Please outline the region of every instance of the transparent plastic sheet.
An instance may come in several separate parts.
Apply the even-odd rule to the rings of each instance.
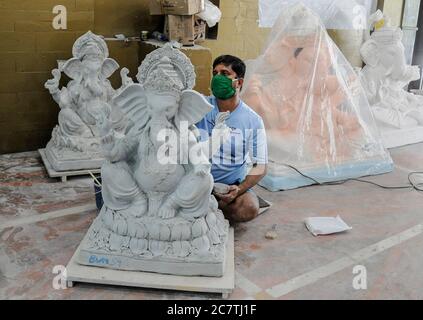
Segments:
[[[291,189],[316,183],[323,183],[364,176],[384,173],[392,171],[393,165],[389,154],[384,148],[365,93],[357,75],[352,67],[328,35],[325,28],[318,16],[302,4],[285,7],[271,32],[266,48],[261,56],[249,64],[241,98],[263,118],[267,131],[269,151],[269,175],[263,180],[262,185],[272,191]],[[303,175],[294,170],[299,170]]]
[[[366,29],[366,25],[372,6],[372,0],[259,0],[259,21],[260,27],[272,27],[277,19],[283,8],[290,5],[302,3],[307,6],[319,15],[324,24],[327,29]]]

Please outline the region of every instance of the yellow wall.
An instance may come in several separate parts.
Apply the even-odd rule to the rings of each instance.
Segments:
[[[57,66],[56,60],[69,58],[73,42],[79,35],[94,27],[93,0],[63,0],[59,2],[68,8],[68,31],[55,31],[52,26],[53,13],[52,8],[58,4],[58,0],[2,0],[0,4],[0,135],[0,153],[29,150],[39,147],[48,140],[54,125],[57,121],[58,107],[52,100],[44,86],[45,81],[51,77],[50,71]]]
[[[89,30],[109,36],[121,33],[131,36],[139,34],[140,30],[153,30],[160,24],[161,18],[149,16],[147,0],[5,0],[0,0],[0,153],[16,152],[36,149],[45,146],[49,139],[53,128],[57,123],[58,107],[44,87],[44,83],[51,77],[51,70],[57,67],[57,60],[70,59],[73,42],[81,35]],[[132,77],[136,74],[138,63],[138,44],[125,45],[121,42],[108,42],[111,55],[122,66],[130,67]],[[52,8],[59,4],[66,6],[68,13],[68,30],[54,30],[52,26],[53,15]],[[117,72],[112,79],[115,86],[119,84],[119,75]]]

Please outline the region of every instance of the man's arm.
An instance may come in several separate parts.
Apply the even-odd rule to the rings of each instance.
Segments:
[[[240,184],[239,188],[238,195],[239,196],[243,194],[255,186],[266,176],[267,172],[267,165],[255,165],[246,177],[244,181]]]
[[[254,131],[252,141],[251,150],[249,151],[253,166],[246,178],[239,186],[239,192],[238,196],[243,194],[253,187],[256,186],[267,173],[268,154],[266,133],[263,121],[260,119],[257,131]]]
[[[236,198],[246,193],[250,189],[257,185],[261,180],[267,173],[267,165],[257,165],[253,167],[253,168],[246,177],[245,179],[239,186],[233,185],[229,187],[229,193],[225,195],[217,195],[224,203],[229,204],[233,202]]]
[[[260,181],[267,173],[268,154],[267,145],[267,140],[266,133],[264,127],[263,121],[260,121],[260,124],[258,125],[258,129],[255,129],[252,139],[251,149],[249,151],[250,156],[253,166],[243,182],[238,186],[230,186],[229,193],[226,195],[217,195],[221,200],[227,204],[229,204],[235,200],[238,197],[246,193],[250,189],[257,185]]]

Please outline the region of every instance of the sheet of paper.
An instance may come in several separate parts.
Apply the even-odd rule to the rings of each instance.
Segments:
[[[351,230],[353,229],[343,221],[341,217],[337,216],[338,217],[320,217],[306,218],[305,223],[307,228],[314,236],[335,234]]]

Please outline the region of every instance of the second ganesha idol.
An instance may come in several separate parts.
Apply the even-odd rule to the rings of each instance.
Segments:
[[[217,200],[212,196],[213,178],[210,173],[210,164],[207,152],[209,146],[199,142],[198,133],[194,124],[200,121],[212,108],[203,96],[192,90],[195,83],[194,67],[183,53],[167,45],[148,55],[140,67],[138,77],[139,84],[131,84],[113,99],[113,104],[123,112],[129,123],[124,133],[114,129],[113,122],[105,118],[100,121],[103,148],[107,160],[102,167],[102,189],[104,204],[99,216],[94,222],[82,244],[78,259],[79,264],[123,270],[142,271],[189,276],[223,276],[225,263],[226,244],[228,240],[229,224],[218,207]],[[225,133],[227,129],[224,123],[225,117],[220,114],[217,125]],[[173,153],[173,161],[164,161],[163,157]],[[163,138],[169,132],[173,133],[175,139]]]
[[[363,176],[382,174],[392,171],[392,160],[389,154],[384,148],[370,109],[365,92],[354,69],[330,37],[320,17],[301,3],[288,6],[283,10],[270,33],[268,42],[262,54],[248,68],[241,98],[263,118],[267,133],[269,150],[269,159],[268,174],[259,184],[272,191],[293,189],[313,184],[340,181]]]
[[[133,81],[127,76],[129,71],[125,68],[121,70],[122,82],[122,88],[115,90],[108,79],[119,69],[118,63],[113,59],[109,57],[109,51],[105,39],[89,31],[78,39],[75,43],[72,51],[73,57],[65,62],[61,68],[52,70],[54,78],[47,81],[45,85],[60,108],[57,125],[52,132],[52,138],[46,147],[45,153],[49,163],[54,170],[59,172],[68,171],[74,171],[100,168],[103,160],[98,129],[96,123],[96,118],[103,116],[110,118],[123,129],[125,125],[121,115],[115,108],[111,108],[110,103],[114,95],[122,90]],[[71,79],[66,86],[60,87],[62,72]]]

